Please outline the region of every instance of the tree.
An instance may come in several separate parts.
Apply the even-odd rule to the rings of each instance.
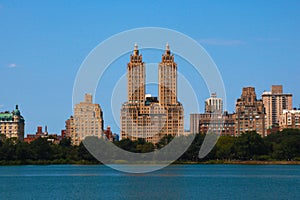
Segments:
[[[59,144],[60,146],[65,147],[71,147],[71,139],[69,138],[62,138]]]
[[[266,154],[266,147],[264,143],[264,141],[260,135],[255,132],[257,131],[250,131],[252,132],[247,132],[242,134],[241,136],[236,139],[235,148],[236,154],[236,158],[242,160],[249,160],[254,158],[258,156]]]
[[[271,157],[278,160],[292,160],[298,157],[300,157],[300,130],[296,129],[283,129],[285,130],[275,133],[271,134],[265,139],[269,146]]]
[[[23,163],[28,159],[32,159],[33,154],[32,149],[31,149],[29,144],[25,142],[18,142],[16,145],[16,158],[17,160],[21,160]]]
[[[114,143],[116,144],[116,145],[121,148],[127,151],[134,152],[135,152],[136,148],[136,144],[132,141],[129,139],[127,138],[122,140]]]
[[[0,160],[15,160],[16,158],[16,147],[15,145],[17,141],[15,138],[8,138],[6,139],[2,142],[2,144],[0,150]]]
[[[82,142],[81,142],[79,146],[78,147],[78,158],[81,160],[92,161],[96,161],[96,160],[90,153],[86,148]]]
[[[145,153],[154,151],[154,145],[151,143],[147,142],[143,144],[138,144],[136,147],[136,152],[141,153]]]
[[[174,137],[175,136],[173,136],[169,134],[164,136],[160,139],[160,141],[156,144],[156,148],[159,149],[170,143]]]
[[[30,148],[31,146],[33,154],[33,158],[36,160],[51,160],[52,158],[52,156],[53,150],[52,150],[50,142],[47,141],[47,138],[41,138],[41,137],[37,139],[30,143]]]
[[[192,161],[194,162],[199,161],[198,155],[202,144],[205,137],[205,134],[196,134],[194,139],[191,145],[189,146],[187,150],[180,158],[181,161]],[[187,137],[191,137],[194,135],[191,135]]]
[[[217,159],[231,159],[235,157],[234,147],[235,139],[237,138],[230,136],[221,136],[218,140],[216,146],[216,151],[215,155]]]

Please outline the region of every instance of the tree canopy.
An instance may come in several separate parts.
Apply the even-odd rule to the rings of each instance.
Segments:
[[[192,143],[183,155],[177,160],[180,162],[199,162],[211,160],[261,160],[265,161],[283,160],[287,161],[292,160],[300,161],[300,130],[294,129],[286,129],[269,135],[263,138],[254,131],[243,133],[240,137],[224,136],[220,137],[213,149],[204,159],[200,160],[198,156],[199,151],[205,136],[204,134],[196,134],[195,138]],[[59,144],[54,144],[50,142],[45,138],[40,138],[30,143],[22,142],[14,138],[10,138],[0,137],[0,164],[41,164],[64,163],[99,163],[89,152],[82,143],[78,146],[72,146],[69,138],[63,138]],[[114,144],[125,150],[137,153],[142,153],[151,152],[164,147],[174,138],[170,135],[166,135],[156,144],[146,142],[144,138],[133,141],[126,139],[116,142]]]

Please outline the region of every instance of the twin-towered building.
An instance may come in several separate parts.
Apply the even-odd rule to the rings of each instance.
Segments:
[[[122,104],[120,120],[121,128],[120,139],[127,139],[136,140],[143,137],[147,142],[157,143],[164,135],[170,135],[174,136],[185,135],[184,128],[184,110],[182,105],[177,98],[177,65],[174,60],[174,56],[171,52],[168,43],[163,55],[161,61],[158,65],[158,97],[152,97],[146,94],[146,65],[143,61],[142,56],[139,52],[137,44],[134,47],[133,53],[130,57],[130,61],[127,65],[127,88],[128,96],[127,101]],[[243,87],[241,97],[237,99],[235,107],[235,113],[223,112],[223,100],[217,97],[217,93],[212,93],[210,98],[205,101],[205,113],[201,114],[190,114],[190,133],[205,133],[210,131],[224,135],[238,136],[247,131],[255,131],[263,137],[267,135],[273,126],[282,128],[296,128],[300,129],[300,110],[292,109],[292,94],[283,93],[283,89],[282,85],[273,85],[270,92],[264,92],[261,99],[257,99],[256,93],[254,87]],[[84,101],[74,106],[74,115],[69,118],[66,122],[66,130],[63,131],[66,137],[70,137],[73,145],[78,145],[83,141],[86,136],[96,136],[100,138],[106,138],[113,142],[118,138],[116,134],[113,134],[109,127],[105,130],[102,110],[99,104],[93,103],[92,94],[85,94]],[[17,138],[20,140],[24,140],[24,119],[21,115],[17,105],[16,109],[11,112],[0,112],[0,135],[4,135],[7,138]],[[40,126],[36,135],[28,135],[31,137],[26,138],[29,142],[39,137],[47,136],[49,134],[41,134]]]
[[[164,135],[171,135],[175,136],[184,134],[184,112],[182,104],[177,99],[177,65],[174,61],[174,56],[171,52],[168,43],[166,46],[165,52],[162,56],[162,59],[158,66],[158,89],[159,97],[147,97],[145,91],[146,79],[145,68],[146,66],[142,59],[142,55],[139,53],[138,46],[135,45],[133,53],[130,57],[130,61],[127,66],[127,76],[128,98],[127,102],[123,103],[121,111],[121,138],[123,139],[128,138],[132,140],[136,140],[139,138],[144,138],[147,142],[157,143]]]
[[[152,97],[146,94],[146,66],[136,44],[130,57],[130,61],[127,65],[127,90],[128,94],[127,101],[122,104],[120,120],[121,130],[120,135],[122,140],[128,138],[132,140],[136,140],[143,137],[147,142],[157,143],[164,135],[174,135],[172,136],[184,135],[184,110],[182,105],[177,98],[177,65],[174,60],[174,56],[171,52],[168,43],[161,61],[158,65],[158,97]],[[247,131],[255,131],[263,137],[267,135],[267,129],[272,127],[275,124],[279,124],[283,127],[300,127],[299,120],[300,112],[292,111],[292,95],[283,93],[282,86],[272,86],[271,92],[263,92],[262,99],[258,99],[254,87],[243,87],[241,97],[237,99],[235,107],[235,113],[223,112],[223,100],[217,97],[217,93],[212,93],[210,98],[205,101],[205,113],[201,114],[190,114],[190,133],[205,133],[210,131],[224,135],[238,136]],[[82,140],[87,136],[107,137],[109,140],[113,141],[112,133],[109,127],[105,132],[103,129],[103,114],[99,104],[93,104],[91,95],[86,94],[85,101],[75,105],[74,114],[66,122],[66,135],[71,137],[73,145],[79,145]]]
[[[174,61],[174,56],[171,52],[167,43],[165,52],[162,56],[162,60],[158,66],[158,71],[159,81],[158,85],[159,97],[152,97],[146,94],[146,69],[146,65],[143,61],[137,45],[134,46],[133,54],[130,57],[130,61],[127,65],[127,87],[128,97],[127,101],[122,105],[120,121],[121,127],[121,139],[127,139],[136,140],[143,137],[147,142],[157,143],[164,135],[171,135],[175,136],[184,134],[184,112],[182,104],[177,99],[177,65]],[[92,95],[86,94],[84,102],[75,105],[74,110],[74,116],[71,116],[66,122],[66,136],[71,138],[72,144],[77,145],[87,136],[107,137],[108,139],[113,141],[116,137],[109,128],[105,132],[103,129],[103,114],[100,105],[92,103]]]

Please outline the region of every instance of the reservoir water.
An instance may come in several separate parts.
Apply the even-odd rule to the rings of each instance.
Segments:
[[[173,165],[155,172],[144,174],[130,174],[119,172],[103,165],[37,165],[32,166],[0,166],[0,199],[106,199],[300,199],[300,165]]]

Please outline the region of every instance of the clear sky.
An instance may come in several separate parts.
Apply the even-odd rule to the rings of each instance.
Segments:
[[[122,31],[134,28],[151,26],[169,28],[179,31],[197,40],[209,53],[219,68],[225,84],[227,95],[227,108],[230,112],[234,111],[235,101],[241,94],[242,86],[254,86],[259,98],[264,90],[270,90],[271,84],[283,84],[285,92],[293,94],[293,107],[298,107],[300,103],[300,55],[300,1],[229,1],[191,1],[127,1],[76,1],[30,1],[0,0],[0,111],[13,110],[15,104],[19,104],[20,110],[26,121],[26,133],[34,133],[37,125],[48,125],[48,131],[58,133],[65,127],[65,121],[72,113],[72,90],[76,74],[83,60],[94,47],[107,38]],[[110,113],[105,113],[107,102],[103,102],[105,91],[97,91],[96,102],[100,104],[104,111],[105,126],[112,125],[113,131],[117,133],[117,129],[109,117]],[[209,95],[204,88],[201,101],[206,99]],[[129,58],[120,67],[126,73],[126,63]],[[203,111],[204,101],[199,108]],[[159,55],[157,62],[161,59]]]

